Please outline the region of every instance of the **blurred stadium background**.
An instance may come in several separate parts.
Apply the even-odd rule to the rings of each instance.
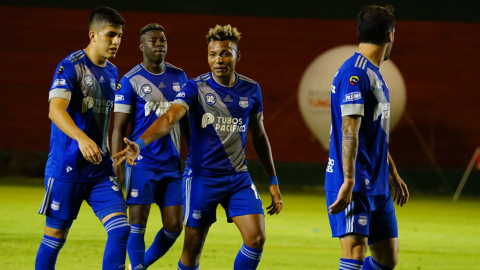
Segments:
[[[130,1],[19,1],[3,0],[0,4],[0,83],[3,88],[0,100],[0,210],[0,261],[6,262],[6,269],[31,269],[43,228],[43,219],[35,213],[43,195],[43,173],[49,147],[48,91],[57,64],[72,51],[84,48],[88,44],[87,21],[90,10],[100,4],[117,9],[127,22],[118,57],[112,61],[123,75],[142,60],[138,45],[138,32],[146,23],[157,22],[164,26],[169,46],[166,61],[185,70],[189,78],[208,72],[205,35],[216,24],[231,24],[242,32],[240,47],[242,59],[236,71],[257,81],[262,87],[266,129],[272,146],[282,190],[287,200],[284,217],[267,218],[267,226],[272,226],[268,241],[279,251],[263,258],[261,269],[335,269],[340,250],[337,241],[330,239],[322,188],[328,156],[304,122],[298,107],[297,92],[302,75],[307,67],[317,56],[334,47],[357,43],[354,17],[364,4],[394,4],[397,21],[394,46],[391,57],[401,72],[405,81],[407,94],[405,113],[390,137],[390,150],[402,177],[412,193],[411,208],[397,210],[401,229],[406,231],[406,239],[401,239],[401,259],[398,269],[480,269],[472,260],[470,265],[467,258],[480,255],[478,224],[480,215],[480,169],[473,170],[457,204],[449,202],[480,142],[480,93],[479,89],[480,35],[480,2],[476,0],[450,1],[404,1],[400,0],[358,1],[253,1]],[[207,269],[228,269],[239,245],[234,226],[213,226],[221,232],[206,241],[218,244],[216,257],[206,248],[202,261]],[[83,247],[62,250],[63,269],[85,269],[84,261],[94,260],[87,255],[76,257],[77,251],[99,257],[90,268],[97,268],[104,239],[82,238],[82,224],[69,235],[74,241],[87,243]],[[247,152],[251,174],[258,186],[265,188],[267,182],[250,143]],[[104,237],[101,226],[84,206],[84,228],[90,230],[88,217],[100,236]],[[230,230],[236,242],[229,248],[223,230]],[[97,241],[99,246],[96,251],[87,249],[89,241]],[[282,248],[293,254],[291,260],[284,259]],[[467,238],[455,238],[456,231],[465,231]],[[454,241],[435,248],[431,247],[445,240]],[[289,230],[300,230],[298,241]],[[434,253],[434,257],[422,257],[427,250]],[[179,256],[171,252],[171,260],[174,264]],[[6,250],[20,250],[21,257]],[[266,193],[263,197],[265,206],[270,202]],[[220,210],[219,222],[224,223],[223,214]],[[179,253],[181,246],[178,242],[174,252]],[[66,261],[69,256],[82,261]],[[319,263],[302,264],[310,259]],[[160,221],[158,215],[149,222]]]

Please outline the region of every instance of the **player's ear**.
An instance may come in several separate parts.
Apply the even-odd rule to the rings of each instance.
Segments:
[[[241,53],[239,50],[237,53],[237,57],[236,62],[239,62],[241,58]]]
[[[388,33],[387,39],[387,43],[392,43],[394,39],[394,30],[390,31]]]
[[[142,43],[139,44],[139,48],[143,53],[144,51],[144,44]]]
[[[90,31],[89,32],[89,38],[91,42],[96,42],[95,32],[96,31],[92,30]]]

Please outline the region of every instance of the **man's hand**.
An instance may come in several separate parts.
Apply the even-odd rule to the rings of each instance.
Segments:
[[[271,185],[270,188],[271,197],[272,201],[271,205],[267,207],[268,213],[270,215],[276,214],[278,215],[281,211],[283,209],[283,205],[282,198],[278,185]]]
[[[96,143],[87,136],[86,135],[81,137],[78,141],[79,148],[84,158],[88,161],[94,164],[98,165],[102,161],[102,157],[103,153]]]
[[[124,162],[120,162],[119,166],[118,164],[117,166],[118,161],[117,159],[113,159],[113,165],[114,171],[116,175],[121,186],[124,186],[125,180],[125,166]]]
[[[132,165],[132,166],[137,164],[134,161],[138,156],[140,154],[140,150],[138,145],[134,142],[130,141],[126,138],[124,138],[124,142],[126,143],[127,147],[123,150],[117,153],[113,156],[112,155],[112,159],[117,159],[118,157],[118,160],[116,164],[117,166],[121,165],[122,162],[126,160],[128,164]]]
[[[332,214],[337,214],[345,210],[350,203],[351,203],[353,195],[352,194],[354,186],[354,182],[355,183],[353,179],[352,180],[346,179],[344,183],[342,185],[340,189],[338,194],[337,199],[329,208],[329,213]]]
[[[407,186],[397,173],[392,173],[394,174],[390,174],[389,181],[390,186],[392,187],[394,191],[393,198],[394,201],[397,201],[397,205],[399,205],[402,207],[407,203],[409,196],[409,194]]]

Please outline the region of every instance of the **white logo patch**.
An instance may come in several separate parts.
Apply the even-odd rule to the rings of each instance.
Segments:
[[[178,82],[173,82],[173,90],[177,92],[178,92],[182,89],[181,88]]]
[[[51,205],[52,210],[57,211],[61,208],[60,207],[61,203],[56,201],[53,201]]]
[[[201,127],[204,128],[208,125],[213,123],[215,119],[214,115],[210,113],[205,113],[202,118],[202,122]]]
[[[137,158],[137,160],[142,160],[143,158],[142,154],[141,156],[140,154]]]
[[[213,106],[216,102],[216,96],[214,94],[210,93],[208,93],[205,97],[205,101],[208,105]]]
[[[102,76],[101,76],[99,81],[100,83],[104,83],[105,81],[104,77]]]
[[[199,210],[194,210],[194,212],[192,216],[192,217],[196,219],[200,219],[201,217],[201,211]]]
[[[53,84],[52,88],[54,88],[58,86],[62,86],[66,85],[66,80],[64,79],[56,79]]]
[[[186,97],[185,96],[185,92],[179,92],[176,96],[176,98]]]
[[[249,107],[249,102],[248,97],[240,97],[239,106],[243,108],[245,108]]]
[[[143,85],[141,89],[142,89],[142,92],[146,94],[150,94],[152,91],[152,89],[150,85],[146,84],[144,85]]]
[[[112,90],[116,90],[116,83],[114,79],[112,78],[110,78],[110,86]]]
[[[131,194],[132,197],[138,197],[138,189],[132,189]]]
[[[331,92],[335,94],[336,93],[335,90],[336,87],[333,85],[331,87]]]
[[[363,226],[367,225],[367,216],[359,216],[358,223]]]
[[[72,172],[72,167],[68,166],[66,167],[66,171],[68,174],[71,170]]]
[[[119,191],[121,188],[121,187],[116,177],[112,176],[109,177],[110,180],[114,185],[110,187],[115,191]]]
[[[115,95],[115,102],[119,101],[123,101],[124,99],[124,95]]]
[[[333,173],[334,160],[329,158],[329,159],[326,171],[330,173]]]
[[[93,85],[93,79],[91,75],[86,75],[83,80],[84,84],[88,87],[94,86]]]
[[[362,99],[362,97],[361,92],[351,92],[353,93],[346,94],[344,99],[343,102],[355,101],[356,100]]]

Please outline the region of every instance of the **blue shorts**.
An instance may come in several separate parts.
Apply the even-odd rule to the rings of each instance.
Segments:
[[[72,220],[76,219],[81,206],[85,199],[100,220],[110,214],[120,212],[126,213],[126,205],[120,185],[116,177],[111,176],[96,182],[90,182],[80,183],[63,181],[46,176],[44,181],[46,190],[44,199],[38,213],[44,215],[65,220]]]
[[[367,236],[369,245],[384,239],[398,238],[398,230],[395,210],[393,202],[389,193],[384,195],[374,195],[370,196],[364,195],[358,195],[354,193],[351,204],[343,212],[334,215],[328,214],[329,219],[332,232],[332,237],[342,237],[348,234],[359,234]],[[336,201],[339,192],[326,191],[327,208]]]
[[[158,173],[134,167],[126,167],[126,175],[127,205],[149,205],[155,202],[161,208],[177,205],[182,205],[182,177],[180,172],[166,172]]]
[[[188,174],[184,174],[183,190],[184,214],[184,224],[193,227],[206,227],[216,222],[216,209],[219,203],[224,208],[227,216],[227,221],[232,222],[232,217],[253,214],[264,214],[263,206],[259,195],[255,186],[247,172],[224,176],[216,177],[209,177],[192,175],[190,169]]]

